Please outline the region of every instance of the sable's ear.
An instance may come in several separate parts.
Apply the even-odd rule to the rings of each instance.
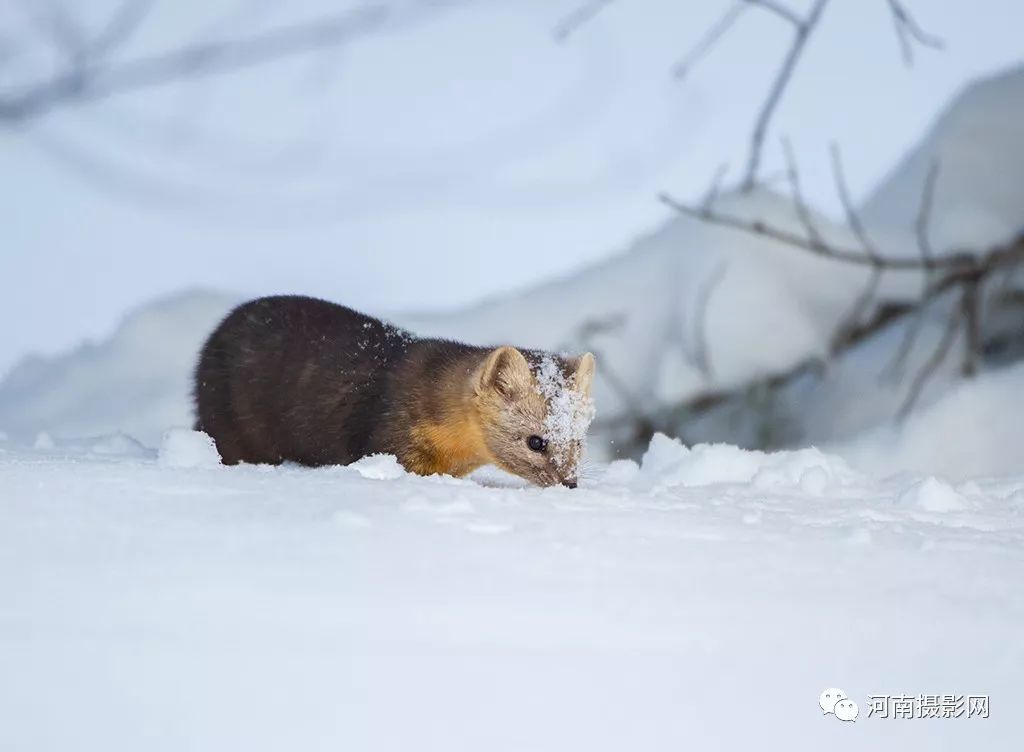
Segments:
[[[579,357],[576,361],[575,372],[573,378],[573,388],[577,391],[589,396],[596,367],[596,363],[595,358],[592,353],[587,352]]]
[[[519,350],[511,346],[503,346],[493,350],[487,357],[481,369],[477,386],[478,393],[495,390],[507,397],[514,397],[532,386],[532,374],[527,360]]]

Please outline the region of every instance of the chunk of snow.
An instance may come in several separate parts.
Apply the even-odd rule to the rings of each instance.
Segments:
[[[213,439],[203,432],[178,428],[165,431],[158,454],[158,461],[161,466],[183,468],[205,468],[219,466],[221,459]]]
[[[831,484],[852,482],[857,476],[840,457],[827,455],[814,448],[770,453],[745,450],[726,444],[703,445],[687,448],[678,440],[656,433],[642,459],[640,475],[659,487],[688,486],[734,483],[751,483],[757,487],[767,489],[778,487],[804,487],[809,493],[820,494]]]
[[[901,493],[898,500],[900,504],[911,505],[926,511],[940,513],[966,510],[970,508],[969,502],[950,485],[934,477],[929,477],[914,484]]]
[[[393,454],[376,454],[359,459],[348,466],[356,471],[364,478],[376,480],[392,480],[403,476],[408,473]]]

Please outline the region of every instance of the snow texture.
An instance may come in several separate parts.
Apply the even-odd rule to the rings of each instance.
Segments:
[[[537,389],[546,402],[548,411],[544,424],[545,436],[548,442],[552,458],[564,475],[575,478],[578,474],[583,451],[573,454],[570,449],[576,442],[586,442],[588,429],[595,415],[593,400],[587,395],[575,388],[571,380],[567,378],[554,357],[546,356],[541,361],[536,371]]]
[[[865,478],[837,457],[814,450],[768,454],[721,446],[684,447],[659,435],[639,464],[627,460],[593,467],[578,489],[514,487],[489,472],[467,479],[408,476],[392,457],[378,455],[347,467],[235,466],[212,472],[165,466],[167,454],[202,461],[199,436],[176,431],[157,457],[107,451],[123,439],[46,450],[6,444],[0,456],[0,749],[41,751],[216,750],[507,751],[738,749],[821,750],[1018,750],[1024,740],[1017,710],[1024,701],[1019,669],[1024,663],[1024,476],[955,483],[929,477]],[[866,718],[868,694],[990,694],[991,718],[911,720]],[[841,723],[819,710],[819,693],[839,685],[862,710],[857,722]]]
[[[164,467],[191,468],[201,468],[218,467],[222,462],[213,439],[203,432],[177,428],[168,430],[164,435],[158,454],[158,463]]]

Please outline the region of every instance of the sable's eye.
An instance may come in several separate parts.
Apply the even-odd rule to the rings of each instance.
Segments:
[[[536,435],[531,435],[527,440],[528,447],[532,450],[538,452],[546,451],[547,446],[547,441],[541,437]]]

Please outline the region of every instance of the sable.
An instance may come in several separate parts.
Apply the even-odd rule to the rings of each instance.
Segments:
[[[225,464],[294,462],[311,466],[345,464],[374,453],[392,453],[411,473],[463,475],[489,462],[543,486],[558,483],[575,486],[586,430],[593,412],[589,395],[595,365],[592,354],[569,358],[507,346],[488,349],[440,339],[418,338],[399,328],[335,303],[299,296],[277,296],[253,300],[234,309],[212,333],[202,349],[195,373],[196,428],[212,436]]]

